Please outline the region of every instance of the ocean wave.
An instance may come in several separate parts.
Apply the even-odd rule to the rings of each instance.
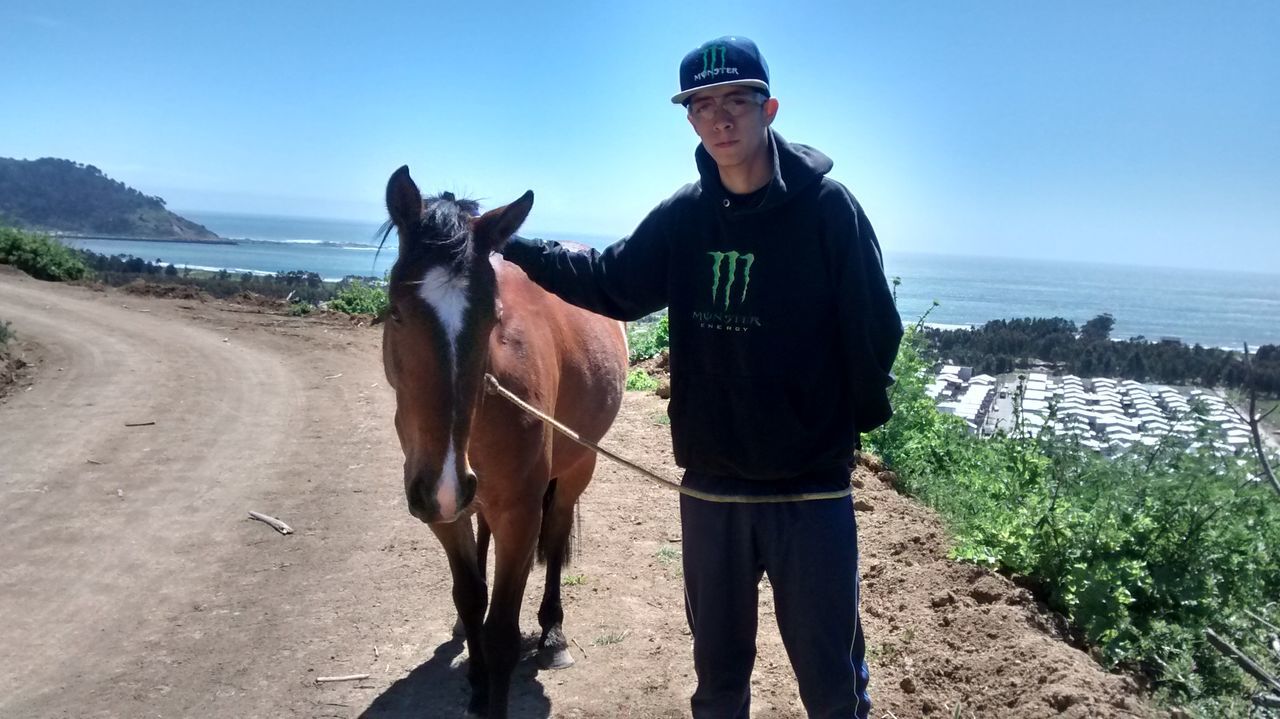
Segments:
[[[924,326],[931,329],[951,331],[949,330],[971,330],[979,325],[973,324],[955,324],[943,323],[925,322]],[[914,324],[914,322],[908,322],[904,321],[904,327]]]
[[[277,272],[250,269],[246,268],[237,268],[213,266],[196,265],[176,263],[160,263],[166,266],[169,265],[174,265],[180,268],[185,268],[193,270],[216,272],[225,271],[231,274],[237,274],[242,275],[246,273],[258,276],[275,276]]]

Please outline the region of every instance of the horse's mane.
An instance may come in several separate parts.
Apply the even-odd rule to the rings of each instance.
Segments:
[[[423,253],[442,254],[453,262],[461,262],[471,254],[471,222],[479,213],[479,203],[471,199],[458,199],[448,191],[424,200],[424,212],[419,222],[420,240],[409,244],[401,243],[400,261],[411,262]],[[386,220],[374,235],[381,235],[374,263],[394,226],[391,220]]]

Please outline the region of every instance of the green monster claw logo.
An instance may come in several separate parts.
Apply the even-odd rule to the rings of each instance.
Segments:
[[[703,65],[703,73],[718,69],[724,68],[726,61],[726,54],[727,48],[724,46],[711,46],[703,49],[702,53]]]
[[[703,69],[694,76],[694,80],[700,82],[707,78],[718,76],[722,74],[735,75],[739,74],[738,67],[727,67],[727,47],[723,45],[708,46],[702,50]]]
[[[744,260],[743,271],[743,282],[740,296],[738,300],[739,305],[745,301],[750,279],[750,271],[755,259],[754,254],[748,253],[743,254],[736,251],[720,252],[707,252],[712,257],[713,263],[712,304],[715,305],[720,289],[721,267],[723,259],[728,259],[728,270],[724,290],[723,309],[728,310],[731,300],[731,294],[736,278],[739,258]]]

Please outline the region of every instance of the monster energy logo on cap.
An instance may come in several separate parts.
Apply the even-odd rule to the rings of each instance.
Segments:
[[[723,74],[738,75],[738,67],[726,67],[727,55],[727,47],[723,45],[711,45],[702,49],[702,71],[694,76],[694,81],[699,81],[711,76]]]
[[[723,307],[727,311],[731,302],[733,288],[737,280],[738,259],[743,260],[743,266],[741,292],[737,300],[739,304],[745,301],[750,280],[750,271],[755,259],[754,255],[749,253],[743,254],[735,251],[721,252],[708,252],[713,261],[712,303],[714,307],[720,293],[721,275],[721,268],[727,258],[727,274],[724,286]]]

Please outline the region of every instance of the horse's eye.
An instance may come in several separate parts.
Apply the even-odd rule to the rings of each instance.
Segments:
[[[391,307],[388,313],[390,317],[393,321],[398,323],[401,322],[401,314],[397,308]]]

